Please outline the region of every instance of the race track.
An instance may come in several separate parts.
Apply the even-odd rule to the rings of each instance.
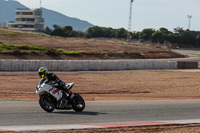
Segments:
[[[179,120],[195,119],[199,119],[200,109],[200,100],[139,100],[135,100],[131,101],[86,101],[86,108],[83,112],[79,113],[75,112],[72,110],[64,111],[66,110],[56,110],[52,113],[47,113],[42,110],[39,105],[37,101],[0,101],[0,126],[7,126],[30,125],[47,125],[70,124],[76,124],[97,123],[120,122],[129,122],[156,121]]]

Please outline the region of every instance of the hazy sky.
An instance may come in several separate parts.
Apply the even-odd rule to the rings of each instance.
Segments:
[[[132,19],[132,31],[140,31],[146,28],[153,28],[157,30],[161,27],[164,27],[173,32],[173,28],[179,27],[183,27],[184,29],[188,29],[188,20],[187,15],[192,15],[191,24],[190,29],[193,30],[200,31],[200,0],[134,0],[133,4]],[[56,11],[61,13],[70,17],[78,18],[82,20],[86,20],[94,25],[106,27],[118,28],[122,28],[128,29],[129,8],[129,4],[130,0],[42,0],[42,7]],[[40,6],[40,0],[16,0],[24,5],[30,8],[36,8]]]

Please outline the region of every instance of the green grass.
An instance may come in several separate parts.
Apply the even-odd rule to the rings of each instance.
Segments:
[[[3,36],[9,37],[13,37],[17,36],[17,34],[13,32],[11,33],[12,32],[8,33],[2,33]]]
[[[141,56],[143,55],[139,52],[137,51],[133,51],[131,52],[123,52],[124,54],[129,55],[136,55]]]
[[[23,32],[19,31],[11,31],[7,29],[0,29],[0,35],[7,37],[15,37],[21,34],[23,34]]]
[[[3,54],[18,54],[33,53],[44,53],[44,51],[45,51],[50,48],[47,48],[49,47],[34,45],[29,45],[23,44],[25,45],[12,44],[0,42],[0,53]]]
[[[115,54],[122,54],[133,55],[137,55],[141,56],[141,53],[137,52],[138,51],[128,52],[112,52],[108,50],[98,51],[67,51],[63,49],[57,49],[49,47],[36,45],[29,45],[25,44],[21,45],[17,44],[13,44],[5,43],[0,41],[0,54],[7,54],[16,55],[33,54],[37,55],[39,54],[56,55],[89,55],[98,55]]]
[[[63,49],[59,49],[55,52],[58,54],[71,55],[76,55],[85,54],[87,52],[85,51],[66,51]]]
[[[90,54],[97,54],[101,52],[95,51],[87,51],[89,52],[83,51],[67,51],[63,49],[57,49],[44,46],[34,45],[29,45],[25,44],[21,45],[17,44],[12,44],[1,42],[0,43],[0,54],[41,54],[41,53],[45,54],[54,55],[73,55]]]

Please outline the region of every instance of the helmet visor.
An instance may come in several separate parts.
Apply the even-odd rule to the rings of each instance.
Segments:
[[[44,72],[39,72],[39,75],[42,79],[44,76]]]

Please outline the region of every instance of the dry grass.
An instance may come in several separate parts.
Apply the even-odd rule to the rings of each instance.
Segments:
[[[156,46],[137,45],[133,44],[123,43],[125,42],[113,41],[100,40],[81,38],[70,38],[52,37],[44,34],[32,33],[27,33],[16,31],[4,30],[0,29],[0,41],[4,43],[15,44],[24,45],[22,44],[30,45],[34,45],[45,46],[51,48],[58,49],[62,49],[69,52],[71,51],[76,52],[84,51],[84,52],[88,54],[82,54],[78,56],[76,55],[57,55],[53,57],[48,55],[30,55],[25,58],[27,59],[81,59],[123,59],[154,58],[173,58],[184,57],[184,56],[173,52],[164,48]],[[0,58],[10,58],[8,59],[17,58],[22,58],[22,57],[15,55],[17,56],[7,55],[0,55]]]

